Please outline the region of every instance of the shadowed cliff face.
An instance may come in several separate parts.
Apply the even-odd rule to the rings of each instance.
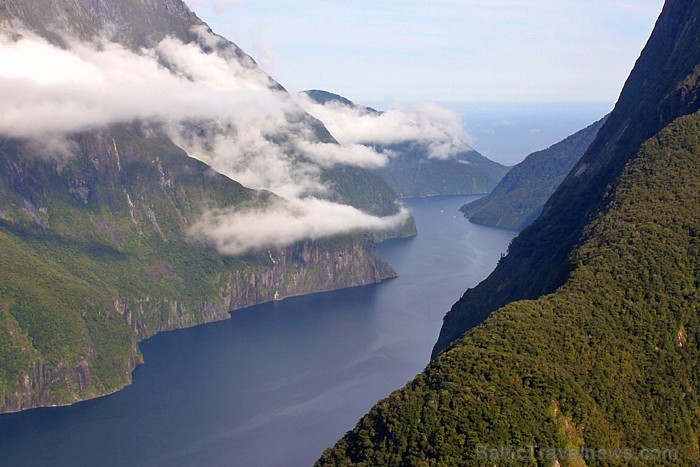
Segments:
[[[698,78],[700,62],[700,24],[697,20],[700,8],[697,2],[685,0],[670,0],[665,6],[650,39],[627,81],[615,108],[589,148],[546,204],[540,217],[513,241],[508,254],[489,277],[478,286],[467,291],[446,316],[442,330],[433,352],[434,357],[469,329],[483,321],[492,311],[514,300],[532,299],[551,292],[564,283],[571,269],[569,257],[591,217],[604,203],[606,190],[615,183],[625,163],[633,157],[643,142],[680,116],[695,112],[700,106],[698,98]]]

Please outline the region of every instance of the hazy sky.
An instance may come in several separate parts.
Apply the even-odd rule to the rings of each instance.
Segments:
[[[274,0],[185,0],[216,31],[236,43],[255,58],[264,69],[292,92],[316,87],[339,93],[359,102],[395,101],[583,101],[614,102],[649,35],[663,4],[662,0],[385,0],[298,0],[293,2]]]

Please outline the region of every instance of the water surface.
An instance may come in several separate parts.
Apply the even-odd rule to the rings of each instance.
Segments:
[[[515,233],[469,224],[456,210],[474,197],[454,196],[408,200],[421,234],[416,238],[387,241],[378,246],[381,254],[402,276],[381,284],[293,298],[233,312],[231,320],[155,336],[140,345],[146,362],[134,372],[134,384],[113,395],[63,408],[41,409],[0,416],[0,465],[72,466],[135,465],[307,466],[356,423],[373,404],[405,384],[426,366],[445,313],[469,286],[475,285],[491,271]]]

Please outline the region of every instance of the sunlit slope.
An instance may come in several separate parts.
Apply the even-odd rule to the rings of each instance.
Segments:
[[[136,342],[162,330],[184,327],[229,317],[227,311],[286,296],[375,282],[396,273],[375,254],[371,237],[356,234],[257,252],[229,258],[187,234],[204,208],[262,205],[275,196],[245,188],[188,156],[163,135],[145,135],[137,124],[79,135],[82,152],[63,162],[57,173],[55,161],[24,153],[25,146],[5,140],[0,149],[0,192],[4,201],[0,207],[0,264],[0,297],[5,335],[0,347],[0,408],[8,411],[38,405],[65,403],[117,389],[130,381],[130,371],[139,358]]]
[[[396,194],[375,173],[354,165],[324,164],[298,147],[300,140],[309,147],[342,150],[323,125],[296,105],[283,87],[258,68],[254,60],[231,42],[213,33],[181,0],[69,1],[7,0],[0,3],[1,48],[11,56],[66,65],[52,76],[37,76],[33,67],[23,67],[22,79],[5,79],[6,98],[14,97],[0,132],[0,412],[69,403],[118,390],[131,380],[131,371],[141,358],[136,343],[158,332],[227,318],[231,310],[289,296],[374,283],[397,274],[374,250],[373,228],[379,238],[416,234],[413,219],[403,211]],[[309,214],[315,206],[352,214],[351,220],[325,215],[326,230],[318,231]],[[275,164],[276,184],[267,183],[273,165],[260,163],[266,156]],[[263,182],[245,187],[231,173],[247,175],[246,184],[259,178]],[[318,189],[304,200],[304,182]],[[395,215],[405,221],[402,225],[382,221]],[[252,231],[231,232],[232,226],[252,226]],[[291,188],[292,195],[272,192],[279,186]],[[228,240],[236,246],[227,250],[222,245]],[[257,136],[242,142],[243,134]]]
[[[699,331],[700,239],[700,128],[698,72],[700,65],[700,3],[674,0],[667,2],[652,35],[629,78],[613,112],[586,153],[549,200],[537,221],[518,236],[492,275],[461,298],[448,313],[430,366],[412,382],[379,404],[320,461],[320,465],[448,465],[519,462],[508,455],[508,447],[523,448],[531,462],[566,465],[613,463],[615,459],[595,457],[599,450],[623,448],[632,456],[642,454],[644,449],[672,450],[680,465],[698,464],[700,357]],[[493,458],[478,457],[492,447]]]
[[[631,456],[648,449],[672,449],[680,465],[693,465],[700,461],[698,438],[700,431],[700,294],[700,114],[682,117],[645,144],[637,156],[627,165],[614,189],[605,198],[605,206],[584,231],[582,243],[572,255],[573,270],[567,282],[556,292],[536,300],[515,302],[497,311],[434,360],[419,377],[373,408],[332,450],[326,451],[318,465],[471,465],[488,459],[496,463],[518,461],[506,446],[528,452],[533,445],[531,462],[560,459],[562,465],[580,465],[581,460],[595,465],[595,450],[622,448]]]

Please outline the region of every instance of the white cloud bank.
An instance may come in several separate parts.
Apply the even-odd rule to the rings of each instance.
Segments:
[[[32,138],[51,134],[76,132],[108,125],[112,123],[142,119],[220,118],[235,115],[239,119],[280,113],[294,109],[292,103],[270,87],[267,77],[256,68],[213,54],[204,54],[197,44],[185,44],[173,38],[164,39],[154,50],[145,50],[137,54],[117,44],[104,41],[98,44],[87,44],[69,39],[70,50],[63,50],[29,33],[23,32],[24,38],[16,42],[6,37],[0,38],[0,91],[3,96],[3,110],[0,114],[0,133],[11,137]],[[161,60],[171,64],[173,72],[161,65]]]
[[[370,111],[360,106],[349,106],[337,101],[330,101],[320,105],[302,93],[299,97],[300,103],[305,110],[322,121],[338,141],[345,145],[359,144],[366,145],[370,144],[389,145],[411,142],[420,142],[427,145],[429,150],[429,157],[447,159],[470,149],[469,143],[458,113],[432,103],[424,103],[408,106],[398,106],[381,113]]]
[[[202,238],[215,245],[220,252],[230,255],[237,255],[247,251],[282,245],[306,239],[315,239],[332,236],[350,231],[367,230],[379,230],[398,227],[405,222],[409,214],[404,207],[397,215],[384,218],[377,218],[350,206],[337,204],[324,200],[313,198],[301,199],[281,200],[270,205],[264,210],[257,209],[253,210],[225,209],[207,212],[191,231],[195,237]]]
[[[3,107],[0,113],[0,136],[27,140],[39,150],[47,146],[68,153],[72,149],[64,135],[100,128],[114,123],[145,120],[161,123],[173,140],[192,156],[205,162],[218,171],[252,188],[272,191],[287,199],[261,212],[230,209],[205,213],[192,233],[210,241],[226,254],[237,254],[264,246],[283,246],[302,239],[334,235],[348,230],[389,228],[406,219],[406,212],[387,218],[376,218],[351,207],[317,199],[330,190],[321,183],[321,168],[339,164],[373,167],[383,164],[385,157],[366,147],[352,144],[347,146],[318,142],[308,125],[299,117],[302,111],[288,94],[277,89],[269,78],[250,61],[204,52],[197,43],[185,44],[175,38],[165,38],[156,48],[135,53],[119,45],[104,40],[89,44],[66,38],[69,48],[62,49],[27,31],[20,31],[24,38],[17,40],[0,34],[0,93],[3,97]],[[212,47],[223,40],[198,27],[199,43]]]

